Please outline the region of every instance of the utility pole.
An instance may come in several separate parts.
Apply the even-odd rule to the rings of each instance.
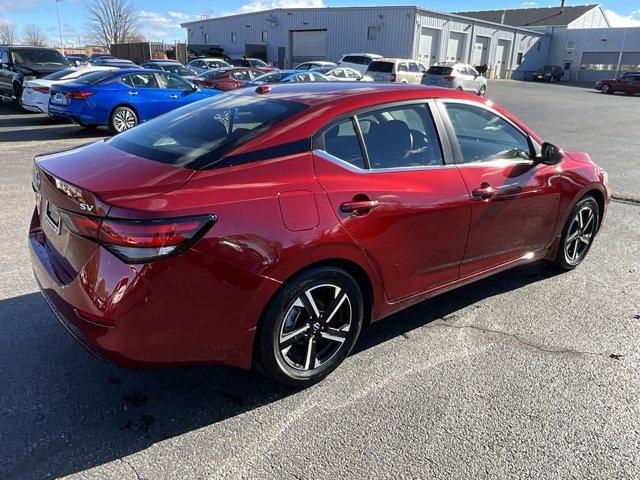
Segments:
[[[64,47],[62,37],[61,27],[59,11],[58,6],[58,4],[62,2],[64,0],[55,0],[56,6],[57,19],[59,31],[60,45],[61,50],[62,48],[62,52],[64,55]]]

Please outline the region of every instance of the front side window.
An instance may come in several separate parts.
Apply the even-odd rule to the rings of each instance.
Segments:
[[[110,146],[134,155],[172,165],[195,169],[200,169],[216,166],[229,166],[230,162],[225,162],[225,154],[237,146],[304,111],[308,106],[296,102],[243,95],[230,97],[226,95],[218,95],[172,111],[166,114],[141,124],[134,129],[128,130],[108,140]]]
[[[467,104],[455,103],[444,103],[462,153],[464,163],[484,162],[496,160],[530,160],[531,156],[528,138],[508,122],[497,115],[485,109]]]
[[[416,63],[410,62],[409,65],[409,71],[411,72],[418,73],[418,67]]]
[[[365,165],[358,137],[354,127],[352,117],[335,125],[327,130],[324,134],[324,150],[328,153],[359,168],[364,169]]]
[[[248,70],[240,70],[235,72],[234,72],[230,75],[234,80],[247,81],[252,79]]]
[[[443,165],[443,157],[435,125],[430,112],[425,104],[419,104],[385,108],[357,116],[360,125],[371,169]]]

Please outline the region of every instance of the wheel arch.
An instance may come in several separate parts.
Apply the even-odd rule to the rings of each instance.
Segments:
[[[594,188],[583,193],[577,201],[578,202],[587,196],[592,196],[596,201],[598,205],[599,210],[598,227],[598,232],[602,224],[605,210],[606,206],[605,195],[599,190]]]

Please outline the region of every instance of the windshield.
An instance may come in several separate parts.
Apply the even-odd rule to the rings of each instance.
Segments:
[[[176,64],[172,64],[170,65],[162,65],[160,68],[165,71],[180,75],[185,76],[193,75],[195,73],[189,69],[188,68],[181,65]]]
[[[256,67],[268,67],[268,64],[267,64],[263,61],[259,59],[252,59],[251,61],[250,59],[251,66]]]
[[[453,69],[452,67],[438,66],[432,66],[428,69],[427,74],[434,75],[449,75],[452,73]]]
[[[37,64],[52,65],[69,65],[68,60],[59,52],[55,50],[39,49],[27,50],[29,49],[19,49],[11,51],[13,62],[17,65]]]
[[[228,63],[222,60],[214,60],[212,61],[205,61],[205,62],[209,68],[215,68],[226,67],[230,66]]]
[[[392,72],[394,64],[392,62],[378,61],[372,61],[369,65],[368,70],[373,72],[390,73]]]
[[[183,107],[139,125],[112,138],[108,142],[111,146],[134,155],[169,164],[194,169],[201,169],[213,166],[229,166],[235,163],[231,160],[222,158],[224,154],[236,146],[309,108],[302,103],[243,95],[220,94],[208,99]]]
[[[546,73],[552,72],[554,71],[554,67],[552,66],[546,66],[542,68],[542,71]]]

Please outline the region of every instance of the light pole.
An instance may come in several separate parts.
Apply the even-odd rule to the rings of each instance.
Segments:
[[[57,19],[59,31],[60,45],[61,50],[62,48],[62,52],[64,55],[64,48],[63,44],[61,28],[60,17],[59,13],[58,4],[62,2],[64,0],[55,0],[56,6]]]

